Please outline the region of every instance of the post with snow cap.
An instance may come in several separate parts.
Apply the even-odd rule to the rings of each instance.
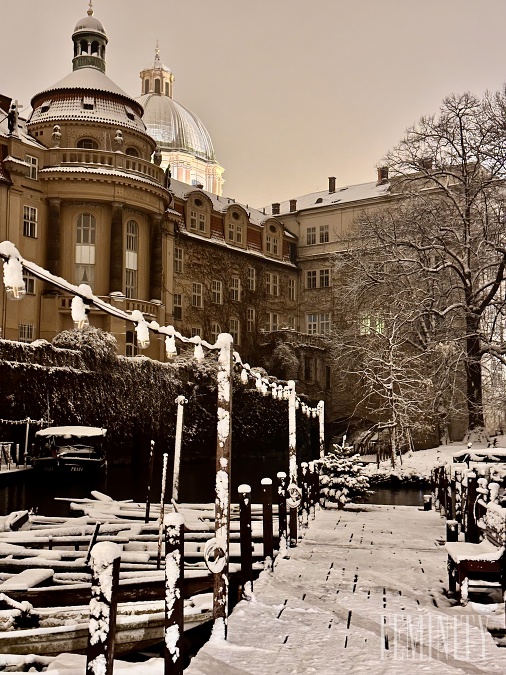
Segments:
[[[297,485],[297,467],[296,444],[296,398],[295,383],[292,379],[287,382],[288,396],[289,420],[289,483]]]
[[[151,439],[150,444],[150,454],[149,458],[148,479],[147,492],[145,514],[145,521],[146,525],[149,521],[150,515],[150,499],[151,487],[153,478],[154,458],[154,449],[155,441]]]
[[[252,541],[251,518],[251,487],[246,484],[241,484],[238,488],[239,495],[240,517],[240,540],[241,562],[242,597],[247,600],[251,599],[251,595],[253,588],[252,559]]]
[[[90,562],[92,573],[89,627],[89,637],[87,653],[86,675],[112,675],[113,671],[114,651],[114,642],[116,623],[117,595],[121,550],[117,544],[104,541],[95,545],[91,552]]]
[[[213,617],[214,619],[213,636],[226,639],[227,635],[229,568],[230,499],[230,474],[232,430],[232,393],[233,339],[230,334],[224,333],[219,335],[216,345],[219,349],[217,380],[217,436],[216,469],[215,528],[215,539],[218,545],[222,550],[224,559],[219,571],[214,572]]]
[[[262,511],[263,521],[263,554],[266,568],[272,566],[273,556],[273,516],[272,493],[272,480],[269,478],[264,478],[261,480],[262,492],[262,503],[263,507]]]
[[[165,666],[164,675],[183,675],[183,660],[182,647],[184,624],[184,604],[183,589],[184,567],[184,517],[178,513],[171,513],[166,515],[164,519],[165,535],[165,624],[164,657]]]
[[[324,413],[325,405],[323,400],[320,400],[316,406],[318,416],[319,424],[319,441],[320,459],[323,459],[325,455],[325,418]]]
[[[281,556],[285,555],[287,548],[287,521],[286,498],[287,477],[285,472],[277,472],[278,484],[277,496],[278,506],[278,522],[279,544],[279,551]]]
[[[161,559],[161,555],[163,536],[164,519],[165,497],[166,479],[168,458],[168,454],[164,452],[163,457],[162,482],[161,489],[160,509],[159,520],[159,529],[158,546],[157,565],[157,569],[160,569]]]
[[[184,404],[187,403],[187,399],[183,395],[179,395],[175,400],[177,407],[176,429],[173,474],[172,497],[173,500],[177,501],[179,496],[179,486],[180,470],[181,452],[183,421],[183,416]]]

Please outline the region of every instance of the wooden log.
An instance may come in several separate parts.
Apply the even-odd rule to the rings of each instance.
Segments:
[[[184,569],[183,560],[184,538],[184,518],[180,513],[166,514],[164,521],[165,529],[165,598],[164,661],[164,675],[183,675],[183,654],[182,649],[184,614],[183,587],[184,581],[183,577]]]
[[[268,478],[261,479],[263,507],[263,552],[266,565],[272,566],[273,556],[274,558],[273,529],[272,491],[272,480]]]
[[[246,484],[241,484],[238,489],[241,507],[240,512],[241,537],[240,541],[241,553],[242,598],[246,599],[250,599],[253,588],[252,561],[251,515],[251,487]]]
[[[121,551],[115,543],[100,542],[93,548],[90,561],[92,570],[92,597],[90,605],[89,639],[87,653],[86,675],[112,675],[113,671],[115,630],[116,626],[117,592]]]

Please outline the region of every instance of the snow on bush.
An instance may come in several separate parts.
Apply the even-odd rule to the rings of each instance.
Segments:
[[[346,503],[353,501],[360,502],[369,494],[369,481],[365,473],[363,465],[360,461],[360,455],[354,452],[354,447],[346,445],[344,440],[342,445],[335,444],[328,454],[319,461],[320,469],[320,495],[324,506],[326,502],[336,503],[342,509]]]

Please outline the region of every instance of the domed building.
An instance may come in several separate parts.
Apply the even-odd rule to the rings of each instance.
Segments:
[[[196,115],[173,99],[173,88],[174,76],[170,69],[162,63],[157,46],[154,61],[141,71],[142,95],[137,100],[144,108],[143,120],[149,133],[159,146],[162,156],[162,167],[166,168],[170,164],[172,177],[187,184],[201,187],[209,192],[222,196],[223,181],[222,175],[224,170],[216,160],[213,146],[209,133],[201,121]]]

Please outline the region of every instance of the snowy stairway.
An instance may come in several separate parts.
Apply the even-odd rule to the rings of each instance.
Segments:
[[[254,586],[254,601],[238,603],[229,620],[228,642],[211,641],[204,646],[185,672],[189,675],[262,675],[298,673],[316,673],[320,675],[379,673],[391,674],[422,673],[506,673],[506,651],[498,648],[485,628],[485,617],[491,626],[503,619],[502,606],[485,605],[462,608],[446,597],[446,554],[444,548],[435,544],[444,530],[444,522],[436,512],[425,512],[415,507],[382,507],[370,506],[341,511],[319,511],[296,549],[290,549],[290,559],[278,560],[273,574],[263,573]]]

